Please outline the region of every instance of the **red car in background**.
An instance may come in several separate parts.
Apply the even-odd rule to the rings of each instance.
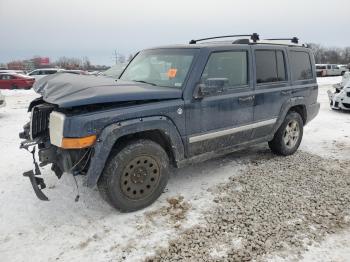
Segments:
[[[25,75],[13,73],[0,73],[0,89],[29,89],[33,86],[35,79],[31,77]]]

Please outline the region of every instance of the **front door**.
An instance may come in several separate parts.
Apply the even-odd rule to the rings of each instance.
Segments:
[[[253,118],[253,109],[254,99],[250,68],[251,60],[250,47],[238,49],[215,51],[210,54],[200,78],[200,84],[206,87],[207,92],[202,98],[194,99],[187,104],[186,113],[186,121],[188,145],[188,155],[191,156],[227,148],[245,142],[250,138],[251,130],[250,124],[252,124]]]

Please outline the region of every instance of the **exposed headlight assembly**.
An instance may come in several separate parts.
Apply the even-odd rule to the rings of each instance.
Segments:
[[[64,114],[55,111],[50,114],[49,123],[49,131],[51,144],[61,147],[62,143],[64,126],[65,118],[66,118]]]
[[[86,136],[87,137],[69,138],[65,138],[63,135],[64,128],[64,124],[66,117],[64,114],[55,111],[50,114],[49,128],[50,132],[50,140],[53,145],[66,149],[80,149],[89,147],[93,145],[96,141],[96,135]]]

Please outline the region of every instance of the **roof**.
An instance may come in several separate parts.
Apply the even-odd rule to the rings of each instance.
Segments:
[[[221,46],[221,47],[225,46],[230,47],[233,45],[243,45],[241,46],[254,45],[275,46],[302,47],[306,48],[309,47],[305,44],[299,43],[298,37],[286,38],[261,39],[257,33],[245,35],[232,35],[220,36],[204,38],[196,40],[192,40],[187,44],[178,45],[162,46],[156,48],[204,48],[216,46]],[[215,40],[217,41],[211,41],[214,39],[221,39],[224,38],[234,38],[233,40],[227,41],[228,40],[221,41]]]
[[[282,43],[265,42],[261,42],[245,44],[239,43],[239,44],[234,43],[231,41],[217,41],[213,42],[209,42],[194,44],[182,44],[170,45],[160,46],[149,48],[146,49],[162,49],[160,48],[169,49],[177,49],[175,48],[182,49],[198,49],[215,47],[217,46],[224,47],[241,46],[253,45],[274,47],[279,46],[296,47],[307,48],[307,46],[305,45],[288,44]]]

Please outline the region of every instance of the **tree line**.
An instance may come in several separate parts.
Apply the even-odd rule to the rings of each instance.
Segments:
[[[350,66],[350,47],[338,48],[340,47],[325,47],[319,44],[316,44],[312,43],[308,45],[310,46],[310,47],[313,51],[315,58],[316,63],[319,64],[344,64]]]

